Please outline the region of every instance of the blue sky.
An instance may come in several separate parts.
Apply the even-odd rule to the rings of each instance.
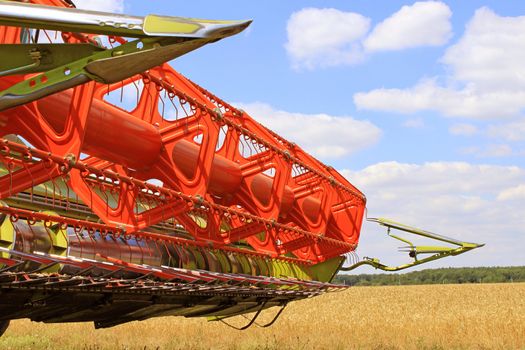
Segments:
[[[243,33],[200,49],[171,63],[177,70],[218,95],[248,111],[252,116],[276,131],[297,142],[325,162],[337,168],[367,194],[369,216],[385,216],[447,235],[487,244],[486,248],[430,266],[525,265],[525,116],[525,16],[525,1],[453,1],[441,2],[385,1],[133,1],[90,1],[76,2],[93,9],[120,11],[136,15],[159,14],[217,19],[254,19],[253,25]],[[367,224],[362,231],[359,256],[379,256],[386,262],[401,262],[407,259],[394,252],[398,244],[385,239],[383,231]]]

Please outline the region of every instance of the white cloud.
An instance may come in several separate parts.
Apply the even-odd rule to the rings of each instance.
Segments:
[[[512,155],[512,149],[509,145],[501,144],[491,144],[493,145],[488,145],[484,151],[480,153],[481,158],[482,157],[507,157]]]
[[[79,0],[74,2],[77,8],[82,9],[97,11],[103,12],[118,13],[123,13],[124,9],[124,0]]]
[[[505,17],[497,15],[490,9],[484,7],[477,10],[467,25],[464,34],[458,42],[447,50],[442,60],[446,64],[451,68],[455,79],[461,81],[474,84],[479,91],[504,91],[525,88],[525,29],[525,16],[513,17]]]
[[[478,158],[498,158],[511,156],[517,153],[513,151],[512,147],[506,144],[490,144],[483,147],[473,146],[467,147],[460,150],[460,153],[467,155],[473,155]]]
[[[459,124],[455,124],[449,127],[449,130],[450,134],[458,136],[470,136],[474,135],[478,133],[478,128],[474,125],[465,123],[461,123]]]
[[[302,114],[276,110],[267,104],[261,103],[252,103],[248,104],[236,103],[236,106],[245,110],[260,123],[298,145],[315,156],[322,158],[335,158],[348,155],[377,143],[381,135],[381,130],[369,121],[357,120],[349,116],[333,116],[325,114]]]
[[[376,26],[370,35],[366,36],[370,28],[370,19],[360,14],[352,12],[346,12],[332,8],[305,8],[293,13],[290,17],[287,24],[287,40],[285,47],[295,69],[325,67],[363,62],[367,52],[390,50],[398,50],[422,46],[436,46],[445,44],[452,35],[450,20],[452,14],[448,6],[442,2],[430,1],[416,3],[410,6],[405,6]]]
[[[525,200],[517,200],[525,197],[525,169],[514,166],[477,165],[460,162],[436,162],[421,164],[410,164],[395,162],[386,162],[373,165],[359,171],[345,170],[341,172],[355,185],[368,196],[368,216],[373,217],[383,216],[405,223],[464,240],[487,244],[485,248],[454,258],[445,259],[440,266],[459,265],[516,265],[525,264],[525,256],[521,251],[525,244]],[[394,261],[399,256],[393,253],[398,243],[376,238],[376,234],[383,231],[367,224],[360,241],[359,254],[364,255],[386,257],[385,262]],[[408,257],[402,256],[400,262]]]
[[[484,119],[518,118],[525,107],[525,59],[525,17],[501,17],[486,7],[477,10],[467,25],[464,33],[457,43],[448,48],[441,61],[452,74],[445,79],[449,85],[440,85],[434,80],[424,79],[413,87],[400,89],[377,89],[353,95],[357,108],[405,113],[412,113],[427,110],[436,111],[448,117],[464,117]]]
[[[509,145],[505,144],[492,144],[487,146],[485,150],[479,155],[482,157],[505,157],[510,156],[514,153],[512,149]]]
[[[443,45],[449,40],[452,35],[452,27],[450,21],[452,13],[448,6],[441,2],[428,1],[424,2],[417,2],[410,6],[405,5],[398,11],[375,26],[373,30],[364,42],[365,49],[369,51],[374,51],[397,50],[422,46],[438,46]]]
[[[498,137],[503,138],[509,141],[520,141],[525,140],[525,119],[523,119],[515,122],[496,125],[490,125],[487,132],[489,136],[494,137]]]
[[[390,89],[382,88],[364,92],[356,93],[353,98],[358,109],[363,109],[401,113],[414,113],[427,110],[439,112],[447,117],[465,117],[479,119],[488,119],[509,118],[517,115],[525,106],[525,91],[497,91],[480,93],[474,86],[469,86],[461,90],[439,86],[434,79],[424,79],[413,87],[405,89]]]
[[[521,200],[525,201],[525,184],[520,184],[520,185],[513,187],[507,188],[501,191],[498,195],[497,199],[501,201],[517,200]]]
[[[370,19],[354,12],[345,12],[331,8],[306,8],[293,13],[289,19],[287,25],[288,40],[285,46],[295,68],[303,68],[312,69],[318,66],[322,67],[359,62],[363,58],[360,40],[368,31],[370,26]]]

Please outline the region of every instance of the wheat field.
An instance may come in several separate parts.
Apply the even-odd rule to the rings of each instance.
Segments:
[[[43,324],[23,320],[13,321],[5,334],[0,339],[0,349],[83,349],[88,350],[111,349],[344,349],[525,349],[525,283],[509,284],[446,285],[367,287],[354,287],[342,292],[328,294],[290,304],[276,323],[270,329],[253,327],[245,331],[236,331],[218,322],[208,322],[204,319],[189,319],[173,317],[158,318],[140,322],[134,322],[108,329],[94,330],[92,323],[58,324]],[[231,323],[241,325],[247,322],[243,317],[231,318]],[[266,310],[264,317],[269,320],[276,310]]]

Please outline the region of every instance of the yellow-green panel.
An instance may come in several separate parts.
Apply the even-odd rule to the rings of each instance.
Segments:
[[[188,19],[176,17],[172,17],[153,15],[149,15],[145,17],[143,28],[145,33],[149,33],[153,35],[158,33],[187,34],[192,34],[198,31],[202,26],[197,23],[189,21]]]

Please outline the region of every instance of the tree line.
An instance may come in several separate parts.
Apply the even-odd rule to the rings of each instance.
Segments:
[[[363,274],[356,275],[344,274],[339,274],[335,277],[334,282],[354,286],[370,286],[393,285],[410,285],[433,284],[451,284],[474,283],[502,283],[525,282],[525,266],[514,266],[512,267],[477,267],[447,268],[429,269],[407,273]]]

